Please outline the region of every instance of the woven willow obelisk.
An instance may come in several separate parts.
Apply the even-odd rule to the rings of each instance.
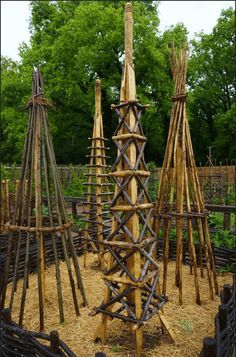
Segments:
[[[119,118],[119,123],[113,137],[118,154],[110,174],[115,182],[115,193],[110,206],[112,217],[112,226],[111,233],[104,242],[108,251],[107,263],[103,278],[106,284],[105,298],[102,304],[93,310],[92,315],[102,312],[102,320],[96,334],[96,339],[105,342],[107,323],[108,316],[120,319],[129,324],[136,337],[136,344],[137,356],[141,355],[143,335],[143,326],[154,314],[159,313],[163,323],[164,318],[160,310],[167,300],[158,293],[159,269],[154,253],[156,249],[157,239],[149,221],[153,211],[153,205],[146,188],[147,181],[150,174],[147,170],[144,158],[144,149],[146,141],[142,128],[140,118],[146,107],[138,103],[136,96],[135,74],[132,57],[132,5],[127,3],[125,9],[125,66],[121,89],[120,104],[113,107]]]
[[[198,275],[197,258],[194,244],[193,219],[196,219],[198,236],[200,267],[201,275],[203,278],[203,259],[205,261],[209,286],[210,299],[213,299],[213,286],[215,286],[215,292],[218,293],[218,288],[214,261],[208,228],[207,217],[207,212],[205,208],[203,196],[200,188],[199,179],[197,174],[186,111],[186,78],[188,54],[187,46],[178,50],[172,49],[171,62],[174,84],[174,92],[172,110],[166,149],[160,180],[158,195],[155,209],[154,222],[154,229],[158,237],[160,233],[161,223],[163,223],[163,234],[164,238],[163,249],[163,288],[162,293],[166,295],[166,286],[168,273],[167,269],[168,265],[169,243],[171,226],[174,221],[176,225],[176,262],[175,283],[179,290],[179,303],[183,304],[182,266],[183,254],[184,224],[187,224],[187,236],[189,247],[189,254],[193,268],[196,298],[196,304],[201,304]]]
[[[105,142],[109,139],[104,138],[103,127],[103,123],[101,109],[101,83],[99,79],[97,79],[95,85],[95,110],[93,132],[92,138],[88,138],[91,140],[91,154],[86,156],[90,158],[90,163],[86,165],[89,169],[88,175],[88,182],[84,184],[88,186],[88,192],[86,193],[87,199],[84,203],[86,216],[85,222],[86,222],[84,233],[85,237],[84,264],[86,266],[87,249],[98,254],[99,260],[102,268],[104,267],[103,258],[103,245],[98,243],[103,241],[104,236],[110,231],[111,220],[110,219],[110,214],[108,210],[108,205],[110,202],[112,193],[110,190],[111,185],[109,182],[107,174],[107,168],[109,167],[106,163],[106,159],[110,157],[106,155],[106,152],[109,148],[105,146]]]
[[[33,244],[37,246],[37,261],[39,320],[40,330],[44,330],[44,314],[47,294],[51,294],[52,286],[46,284],[45,263],[45,253],[44,239],[45,235],[51,236],[54,254],[57,291],[60,321],[64,321],[63,299],[61,277],[56,241],[61,238],[63,246],[63,251],[68,273],[68,284],[70,284],[76,314],[79,315],[79,306],[76,294],[76,282],[80,290],[85,305],[86,299],[79,267],[70,230],[71,222],[67,219],[55,157],[49,126],[47,112],[48,101],[43,96],[43,81],[38,69],[33,75],[32,98],[28,104],[29,112],[29,119],[22,162],[20,179],[17,185],[14,214],[9,227],[9,241],[7,257],[4,272],[3,282],[0,293],[0,309],[7,305],[6,296],[8,276],[10,272],[10,262],[13,256],[15,263],[9,303],[9,308],[13,307],[15,293],[17,288],[20,247],[25,244],[25,251],[24,274],[20,306],[15,307],[19,312],[19,324],[22,326],[26,301],[27,289],[29,285],[29,260],[30,248]],[[70,253],[72,261],[68,258]]]

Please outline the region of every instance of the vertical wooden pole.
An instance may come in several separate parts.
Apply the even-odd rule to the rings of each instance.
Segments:
[[[34,152],[34,171],[35,193],[35,206],[36,224],[36,228],[38,229],[42,227],[42,215],[41,194],[41,182],[40,151],[40,147],[41,143],[39,141],[41,128],[39,127],[41,126],[39,114],[39,106],[36,107],[35,124]],[[44,316],[45,294],[45,280],[44,257],[44,250],[42,233],[38,230],[36,233],[38,252],[38,288],[39,298],[40,320],[40,330],[44,330]]]
[[[1,226],[3,231],[4,231],[5,219],[5,215],[6,207],[5,209],[6,203],[6,197],[5,193],[6,193],[5,187],[6,183],[6,180],[2,180],[1,183],[2,187],[1,192]]]
[[[96,167],[96,196],[97,206],[96,215],[97,231],[97,235],[98,243],[103,241],[103,229],[102,208],[102,163],[103,161],[102,156],[103,155],[101,148],[103,145],[103,139],[101,139],[102,132],[101,131],[101,120],[102,122],[101,113],[101,83],[99,79],[97,79],[95,85],[95,133],[96,141],[95,139],[96,153],[95,163]],[[104,249],[102,244],[98,244],[99,254],[99,258],[101,265],[102,271],[104,268],[104,258],[103,253]]]
[[[8,221],[9,223],[10,219],[10,209],[9,194],[9,179],[6,179],[6,221]]]

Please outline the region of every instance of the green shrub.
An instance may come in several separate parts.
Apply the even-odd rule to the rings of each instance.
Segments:
[[[234,248],[235,248],[235,235],[231,232],[226,230],[222,230],[222,229],[217,232],[213,234],[211,234],[211,239],[215,246],[217,247]]]
[[[69,184],[63,191],[64,196],[83,197],[84,187],[83,185],[84,179],[83,177],[79,177],[76,173],[73,173],[72,178]]]

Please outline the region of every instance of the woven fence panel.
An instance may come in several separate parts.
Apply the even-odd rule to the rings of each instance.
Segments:
[[[21,356],[28,357],[41,356],[39,357],[48,356],[54,357],[61,356],[74,357],[76,356],[69,348],[59,337],[57,331],[53,331],[48,335],[43,333],[39,333],[26,330],[21,328],[15,323],[11,321],[10,309],[4,309],[0,315],[0,356],[5,357]]]

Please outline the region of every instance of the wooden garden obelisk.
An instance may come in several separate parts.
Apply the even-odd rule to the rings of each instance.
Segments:
[[[89,171],[86,175],[88,178],[88,182],[84,184],[89,187],[86,194],[87,200],[83,204],[86,208],[86,216],[85,221],[86,223],[84,231],[85,244],[84,255],[84,265],[86,265],[87,248],[98,254],[98,256],[102,269],[104,268],[103,257],[103,245],[98,242],[102,242],[104,237],[110,229],[110,214],[108,210],[108,205],[110,201],[112,193],[110,190],[111,185],[108,178],[107,171],[108,166],[106,163],[106,159],[110,157],[106,155],[106,152],[109,148],[104,143],[109,140],[104,137],[101,107],[101,81],[97,78],[95,85],[95,110],[93,132],[92,138],[88,138],[91,140],[91,151],[90,155],[86,155],[90,158],[90,163],[85,167],[88,167]]]
[[[154,223],[153,227],[158,237],[159,236],[162,224],[163,230],[163,237],[164,241],[163,246],[163,286],[162,293],[166,295],[166,286],[168,273],[169,240],[173,222],[176,226],[176,260],[175,283],[179,290],[179,303],[183,304],[183,290],[182,273],[183,255],[184,225],[187,225],[187,240],[189,248],[189,254],[193,271],[195,287],[195,299],[197,304],[201,304],[200,290],[199,286],[197,256],[194,243],[193,223],[196,221],[197,229],[197,239],[199,246],[199,260],[201,276],[203,277],[203,260],[205,260],[209,289],[210,298],[213,299],[213,287],[215,287],[215,292],[218,293],[218,288],[214,261],[208,228],[207,215],[197,173],[187,117],[186,108],[186,78],[188,55],[187,45],[178,50],[172,49],[171,59],[171,63],[174,82],[174,92],[171,117],[165,155],[163,163],[157,200],[155,208]]]
[[[44,237],[48,234],[52,240],[55,264],[55,275],[60,321],[64,323],[63,297],[63,293],[59,259],[56,242],[59,238],[62,242],[64,256],[68,273],[68,284],[70,284],[75,313],[79,315],[79,305],[76,292],[76,284],[80,290],[85,305],[86,299],[78,262],[70,229],[72,223],[68,220],[62,195],[60,180],[57,169],[52,140],[50,132],[47,112],[48,102],[43,95],[43,80],[38,69],[33,75],[32,97],[28,104],[29,114],[28,128],[26,136],[21,169],[20,179],[17,185],[14,213],[12,220],[8,226],[9,232],[9,242],[2,286],[0,292],[0,310],[5,306],[13,307],[16,290],[20,290],[21,297],[20,306],[16,306],[19,314],[19,324],[22,326],[26,302],[27,289],[30,289],[29,279],[30,267],[30,247],[36,247],[37,255],[35,259],[37,267],[38,285],[39,326],[40,330],[44,330],[45,307],[47,294],[51,294],[52,286],[46,283],[45,264],[45,252]],[[24,273],[22,290],[18,285],[19,253],[24,251]],[[14,258],[14,270],[9,301],[6,301],[7,284],[9,279],[10,269],[10,262]]]
[[[164,318],[160,310],[167,300],[158,294],[159,267],[154,254],[156,250],[157,239],[149,222],[153,211],[153,205],[146,188],[147,181],[150,174],[147,170],[144,158],[144,149],[146,141],[142,128],[140,118],[146,107],[137,102],[136,93],[135,75],[132,54],[132,43],[133,39],[132,28],[132,5],[128,2],[125,7],[125,64],[120,97],[120,104],[113,107],[119,119],[119,123],[112,138],[117,149],[117,157],[109,175],[115,180],[115,193],[110,206],[112,217],[112,227],[110,235],[104,242],[107,250],[106,265],[103,276],[106,286],[105,298],[102,304],[93,310],[92,315],[102,312],[102,320],[96,332],[96,339],[105,342],[108,316],[120,319],[129,324],[136,337],[136,344],[137,356],[141,355],[143,339],[143,326],[154,314],[159,313],[163,323]]]

